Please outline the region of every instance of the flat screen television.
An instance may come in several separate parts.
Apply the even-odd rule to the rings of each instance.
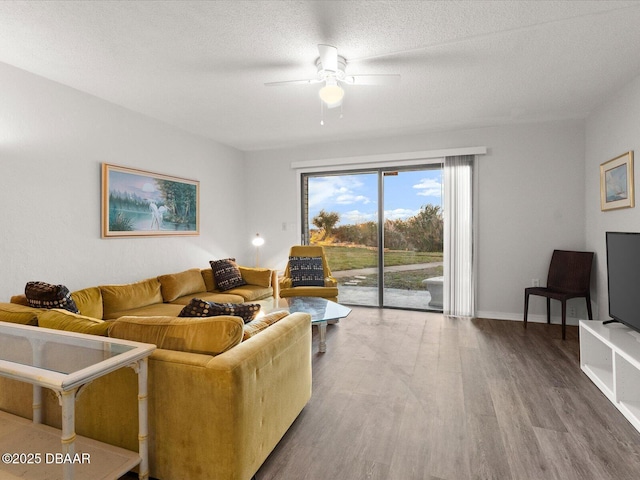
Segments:
[[[614,232],[606,232],[607,271],[608,283],[609,311],[610,317],[640,332],[640,233]]]

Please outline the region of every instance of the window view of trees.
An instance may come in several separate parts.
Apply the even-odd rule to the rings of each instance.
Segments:
[[[406,250],[418,252],[442,252],[443,246],[443,219],[441,206],[428,204],[422,207],[419,213],[406,219],[386,220],[384,226],[385,248],[393,250]],[[362,245],[368,247],[376,247],[378,242],[377,222],[371,221],[355,224],[348,224],[335,227],[340,222],[340,214],[336,212],[328,212],[323,209],[311,220],[317,230],[311,230],[311,243],[342,244]]]
[[[340,219],[339,213],[335,212],[326,212],[323,208],[312,220],[313,225],[319,229],[318,233],[322,235],[321,240],[331,238],[332,232],[333,234],[333,229]]]

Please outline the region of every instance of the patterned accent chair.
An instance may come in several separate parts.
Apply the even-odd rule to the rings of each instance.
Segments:
[[[321,297],[336,302],[338,297],[338,284],[336,279],[332,277],[331,271],[328,264],[323,246],[298,245],[291,247],[289,255],[289,261],[285,270],[284,275],[279,282],[279,296],[283,298],[290,297]],[[321,259],[323,272],[322,285],[306,285],[296,277],[296,273],[292,267],[292,262],[297,261],[302,258],[317,259]]]

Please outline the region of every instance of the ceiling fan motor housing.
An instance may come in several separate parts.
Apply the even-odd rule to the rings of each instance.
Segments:
[[[345,58],[341,56],[337,56],[337,67],[336,71],[330,70],[325,68],[322,63],[321,58],[318,58],[316,61],[318,79],[322,81],[326,81],[328,79],[334,78],[339,81],[345,81],[346,77],[345,71],[347,62]]]

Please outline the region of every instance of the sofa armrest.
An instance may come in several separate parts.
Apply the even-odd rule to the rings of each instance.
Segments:
[[[276,300],[280,299],[279,298],[279,292],[280,288],[279,284],[278,273],[276,270],[272,270],[271,277],[271,283],[273,290],[273,298]]]
[[[280,290],[284,289],[291,288],[293,287],[292,280],[290,277],[281,277],[279,281],[279,288]]]
[[[326,277],[325,280],[325,287],[337,287],[338,285],[338,283],[336,279],[332,277]]]
[[[236,477],[229,472],[221,478],[251,478],[283,436],[311,397],[311,316],[305,313],[293,313],[232,349],[212,359],[206,367],[216,372],[216,378],[222,382],[216,384],[215,391],[221,394],[215,403],[225,404],[225,397],[229,402],[223,410],[230,409],[220,419],[220,428],[230,433],[224,441],[232,444],[227,460],[230,464],[242,465],[244,472]]]
[[[14,323],[36,326],[38,325],[37,318],[40,309],[35,308],[12,302],[8,303],[2,302],[0,305],[0,321]]]

